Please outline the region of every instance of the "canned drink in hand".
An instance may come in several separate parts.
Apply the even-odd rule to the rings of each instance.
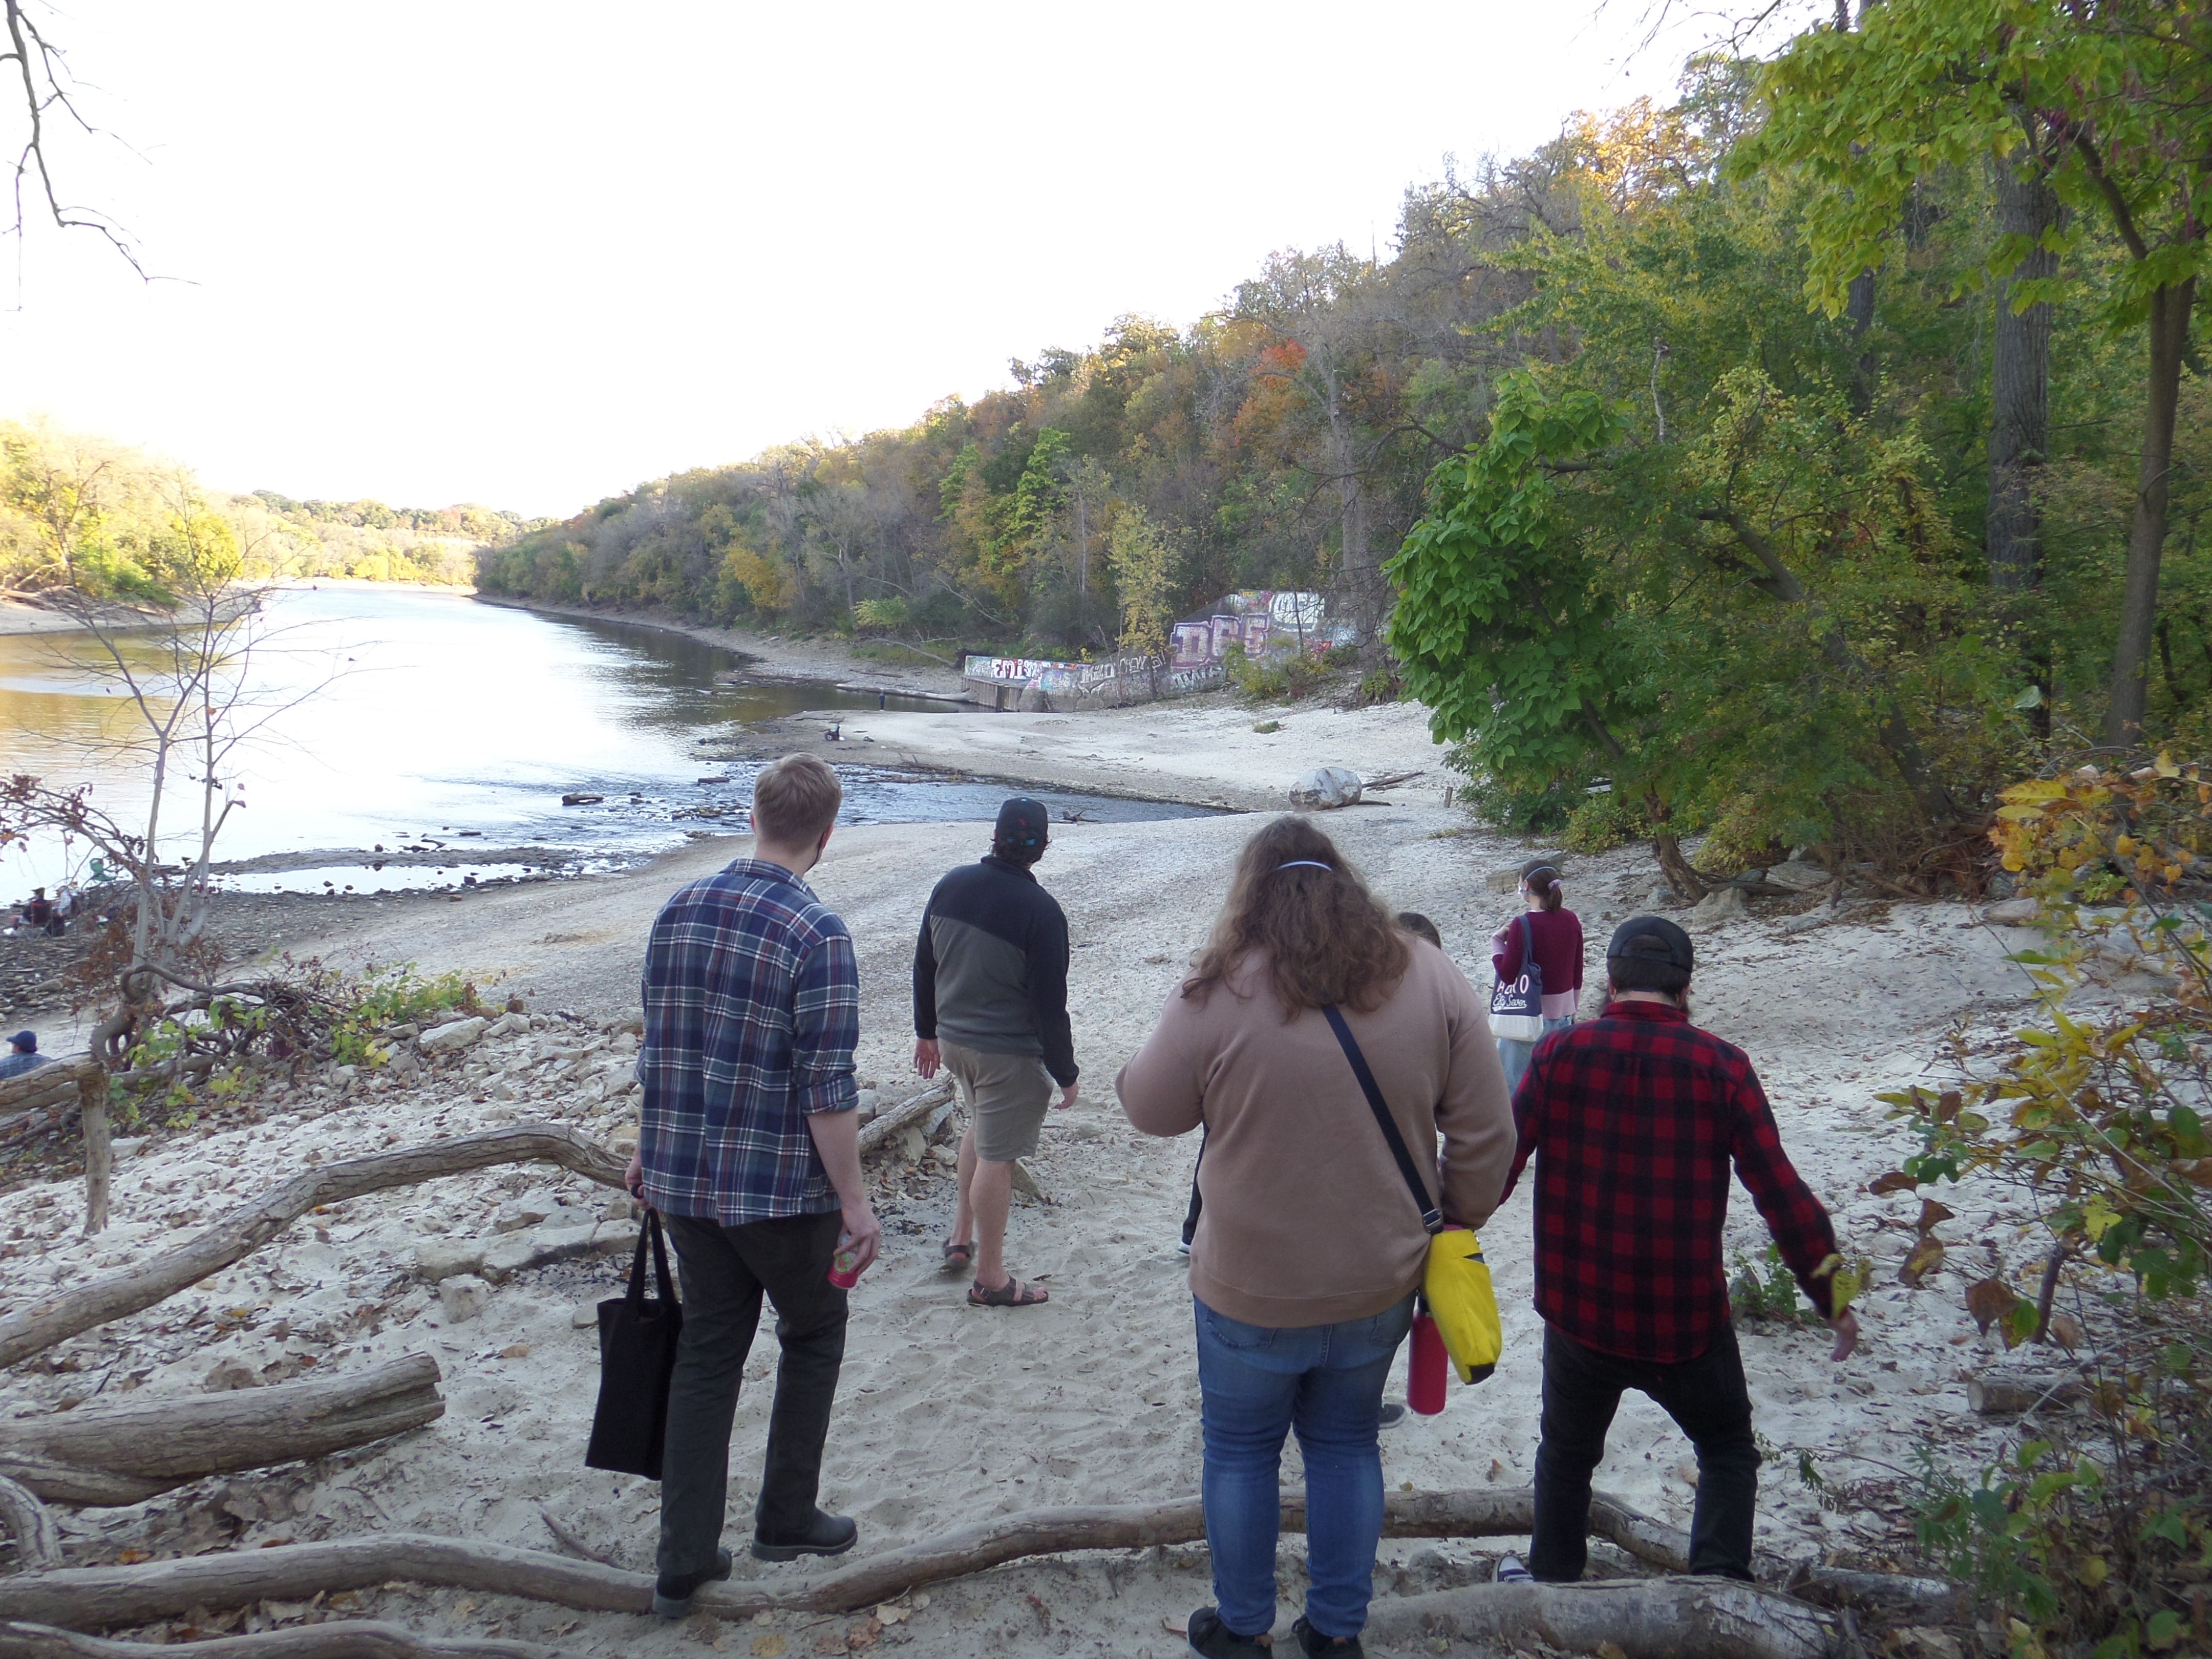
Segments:
[[[848,1291],[855,1286],[860,1275],[858,1251],[850,1245],[850,1234],[842,1234],[838,1248],[834,1255],[828,1279],[832,1285]]]

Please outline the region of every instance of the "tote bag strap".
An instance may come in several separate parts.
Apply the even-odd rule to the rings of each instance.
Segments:
[[[625,1297],[634,1310],[641,1309],[644,1298],[646,1257],[649,1243],[653,1260],[659,1299],[665,1304],[672,1304],[677,1300],[666,1258],[661,1222],[658,1211],[647,1209],[639,1236]]]
[[[1337,1006],[1328,1005],[1322,1009],[1343,1050],[1420,1213],[1425,1228],[1432,1236],[1443,1229],[1443,1215],[1429,1200],[1426,1187],[1360,1048]]]

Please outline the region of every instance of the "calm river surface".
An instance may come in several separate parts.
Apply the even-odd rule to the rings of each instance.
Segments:
[[[743,828],[753,765],[701,760],[702,741],[727,734],[732,725],[809,709],[877,707],[874,696],[839,691],[831,682],[715,683],[747,659],[683,635],[617,622],[550,617],[420,589],[327,586],[275,595],[265,619],[270,641],[254,665],[264,727],[241,749],[234,772],[246,805],[230,817],[218,844],[227,886],[262,890],[378,890],[488,880],[536,871],[575,873],[616,868],[680,843],[690,834]],[[96,800],[121,818],[143,823],[149,786],[143,761],[119,746],[142,726],[79,638],[0,635],[0,774],[35,773],[58,785],[93,784]],[[845,823],[989,819],[1006,788],[847,766]],[[89,849],[45,843],[0,852],[0,901],[70,874],[82,881]],[[1051,803],[1100,820],[1195,816],[1204,809],[1039,791]],[[172,785],[164,815],[182,829],[198,823],[198,789]],[[563,793],[601,793],[601,805],[563,807]],[[192,842],[165,834],[165,856],[189,857]],[[943,711],[945,705],[891,697],[892,708]],[[965,711],[940,713],[948,720],[992,718]]]

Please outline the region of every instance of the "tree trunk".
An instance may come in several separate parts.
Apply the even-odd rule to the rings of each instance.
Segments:
[[[2041,583],[2039,515],[2033,497],[2033,482],[2047,456],[2049,418],[2049,365],[2053,308],[2045,301],[2017,312],[2013,301],[2018,284],[2055,276],[2058,256],[2039,244],[1998,287],[1995,322],[1985,535],[1990,579],[1995,589],[2012,595],[2033,592]],[[2060,207],[2055,193],[2040,171],[2026,177],[2008,159],[1996,163],[2000,234],[2028,238],[2037,243],[2059,222]]]
[[[261,1468],[325,1455],[424,1425],[444,1414],[438,1364],[427,1355],[414,1355],[371,1370],[278,1385],[184,1396],[156,1396],[0,1424],[0,1473],[48,1501],[88,1506],[131,1504],[205,1475]]]
[[[2105,736],[2110,745],[2131,745],[2142,741],[2147,702],[2147,668],[2157,608],[2160,563],[2166,529],[2179,381],[2193,305],[2195,278],[2158,290],[2151,295],[2148,395],[2136,500],[2130,538]]]
[[[563,1126],[537,1122],[432,1142],[416,1147],[347,1160],[294,1176],[257,1201],[234,1210],[177,1249],[105,1279],[62,1288],[29,1308],[0,1319],[0,1368],[5,1368],[72,1336],[148,1307],[252,1254],[312,1209],[357,1196],[507,1163],[547,1161],[621,1190],[624,1162]]]
[[[1854,414],[1863,416],[1871,410],[1875,388],[1877,365],[1871,349],[1864,342],[1874,319],[1875,306],[1875,273],[1871,268],[1855,276],[1847,290],[1846,314],[1853,343],[1862,348],[1855,365],[1850,401]]]
[[[1352,447],[1348,418],[1343,406],[1339,375],[1333,363],[1326,375],[1326,411],[1331,435],[1330,451],[1340,506],[1341,573],[1354,610],[1354,619],[1363,647],[1374,636],[1379,621],[1376,589],[1377,577],[1368,553],[1364,497],[1352,463]]]

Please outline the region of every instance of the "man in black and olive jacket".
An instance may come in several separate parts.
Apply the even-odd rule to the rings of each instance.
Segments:
[[[1033,1154],[1055,1084],[1060,1109],[1073,1106],[1079,1085],[1066,1000],[1069,944],[1065,913],[1030,872],[1048,846],[1048,813],[1038,800],[1014,797],[999,811],[992,854],[945,876],[931,896],[922,921],[913,968],[917,1070],[927,1079],[942,1066],[951,1073],[969,1109],[969,1125],[958,1152],[958,1205],[944,1255],[947,1267],[975,1269],[968,1299],[976,1306],[1027,1307],[1048,1301],[1047,1291],[1012,1279],[1003,1261],[1014,1161]]]

